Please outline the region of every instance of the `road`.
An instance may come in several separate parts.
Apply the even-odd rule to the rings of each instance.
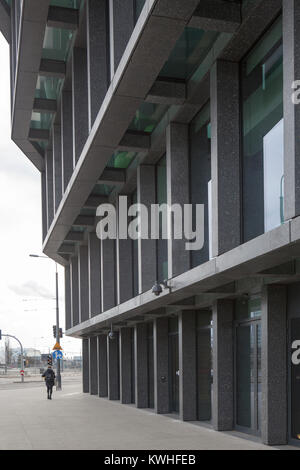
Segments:
[[[137,450],[142,449],[199,450],[204,449],[219,450],[223,449],[244,450],[268,450],[272,449],[254,440],[248,440],[233,433],[218,433],[209,428],[189,423],[185,423],[173,418],[161,416],[146,410],[138,410],[133,406],[126,406],[119,403],[81,393],[81,384],[79,375],[63,379],[63,391],[55,393],[52,401],[46,399],[46,391],[45,386],[42,382],[0,384],[0,450],[48,450],[58,449],[73,450],[77,449],[96,450]]]

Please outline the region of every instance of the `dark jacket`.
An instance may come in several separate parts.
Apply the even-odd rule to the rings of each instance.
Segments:
[[[43,373],[42,377],[44,377],[47,386],[53,386],[55,381],[55,374],[53,370],[52,369],[48,369]]]

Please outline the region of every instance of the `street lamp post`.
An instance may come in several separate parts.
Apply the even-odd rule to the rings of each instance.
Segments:
[[[60,340],[59,319],[59,307],[58,286],[58,274],[57,263],[55,263],[56,265],[55,279],[56,291],[56,341],[59,346],[60,344]],[[57,357],[56,364],[56,390],[58,391],[62,389],[61,386],[62,386],[61,375],[60,359],[58,358]],[[30,254],[30,257],[38,258],[51,259],[46,256],[45,256]]]

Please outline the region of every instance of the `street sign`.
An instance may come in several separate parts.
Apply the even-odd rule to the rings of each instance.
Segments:
[[[24,376],[24,370],[21,370],[20,373],[21,376]]]
[[[58,350],[55,350],[52,354],[53,359],[57,359],[55,360],[60,359],[60,361],[63,357],[63,355],[62,351]]]
[[[59,343],[56,343],[53,348],[53,350],[62,350],[62,348]]]

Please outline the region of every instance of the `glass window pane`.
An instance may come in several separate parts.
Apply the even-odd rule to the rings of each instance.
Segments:
[[[60,94],[62,87],[63,83],[63,79],[59,79],[59,78],[39,76],[37,82],[35,94],[36,99],[37,98],[50,99],[57,100]]]
[[[103,184],[96,184],[92,192],[92,195],[109,196],[113,190],[114,188],[114,186],[110,186]]]
[[[236,346],[237,383],[237,424],[241,426],[251,428],[251,378],[252,366],[251,368],[252,361],[251,332],[251,326],[242,326],[237,328],[236,342]]]
[[[135,0],[135,22],[137,22],[144,6],[146,0]]]
[[[55,28],[47,26],[45,32],[44,41],[43,45],[42,58],[46,59],[66,61],[68,57],[69,52],[71,48],[72,42],[74,36],[74,32],[66,29]]]
[[[129,130],[133,130],[140,131],[148,133],[152,133],[155,128],[167,111],[168,110],[168,106],[149,103],[144,102],[136,112],[135,118],[134,118],[129,127]]]
[[[61,7],[75,9],[79,9],[81,2],[81,0],[51,0],[50,6],[56,6]]]
[[[52,114],[33,112],[32,114],[31,123],[30,127],[34,129],[50,129],[52,122],[53,118],[53,114]]]
[[[168,278],[168,242],[166,239],[162,239],[163,233],[166,233],[167,220],[160,212],[159,221],[159,237],[157,251],[158,277],[158,281],[162,281]],[[166,163],[166,156],[164,156],[157,165],[156,180],[157,196],[157,204],[161,205],[167,203],[167,186]]]
[[[168,60],[159,74],[162,77],[175,78],[184,80],[188,80],[196,69],[205,58],[219,35],[219,33],[186,27],[182,35],[176,44]]]
[[[114,168],[127,169],[133,161],[136,158],[137,154],[136,152],[116,151],[112,156],[107,165],[108,168]]]
[[[282,23],[280,18],[254,49],[242,63],[243,132],[243,220],[244,242],[249,240],[280,224],[283,217],[283,125],[283,72]]]
[[[236,302],[236,320],[239,321],[254,319],[259,319],[261,316],[261,298],[259,297],[248,299],[246,297],[242,299],[238,299]]]

